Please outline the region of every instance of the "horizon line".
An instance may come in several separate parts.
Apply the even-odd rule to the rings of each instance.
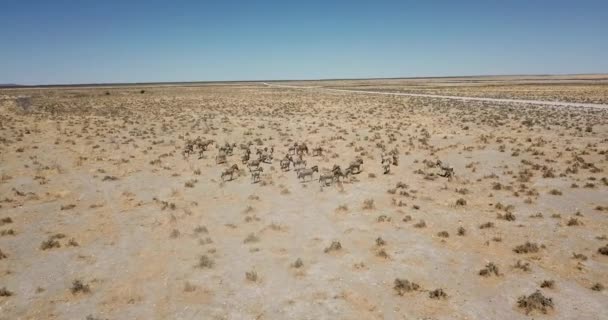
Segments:
[[[597,73],[571,73],[539,74],[494,74],[435,76],[388,77],[343,78],[329,78],[307,79],[266,79],[244,80],[205,80],[183,81],[173,81],[159,82],[155,81],[147,82],[112,82],[90,83],[77,83],[37,84],[33,85],[25,84],[13,84],[15,83],[0,84],[0,89],[38,88],[69,87],[102,87],[125,86],[144,86],[173,85],[219,84],[247,83],[270,82],[285,82],[308,81],[345,81],[368,80],[393,80],[438,79],[469,78],[506,77],[520,76],[518,77],[536,77],[559,76],[583,76],[587,75],[591,76],[606,75],[608,81],[608,73],[601,72]],[[578,79],[581,80],[605,80],[603,79]]]

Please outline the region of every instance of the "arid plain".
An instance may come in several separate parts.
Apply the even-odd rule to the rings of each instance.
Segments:
[[[608,75],[548,77],[500,77],[251,83],[187,85],[0,89],[0,319],[532,319],[604,319],[608,318],[608,89]],[[340,89],[586,103],[597,107],[583,107],[339,92],[326,89]]]

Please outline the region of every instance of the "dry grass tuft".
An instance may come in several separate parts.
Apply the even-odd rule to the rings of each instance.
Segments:
[[[553,309],[553,302],[551,298],[546,297],[538,290],[532,294],[528,296],[521,296],[518,300],[518,307],[525,310],[524,311],[527,315],[535,311],[539,311],[546,315],[549,309]]]
[[[394,281],[394,289],[397,293],[398,295],[403,296],[405,293],[420,290],[420,286],[416,283],[408,281],[410,280],[396,278]]]
[[[484,268],[479,271],[479,275],[486,277],[492,276],[492,275],[496,276],[500,276],[499,270],[497,266],[494,263],[490,262],[484,267]]]
[[[198,265],[197,265],[199,268],[208,269],[212,268],[215,264],[215,262],[210,258],[206,255],[204,255],[200,257]]]
[[[429,297],[432,299],[447,299],[448,295],[445,293],[443,289],[439,288],[429,292]]]
[[[70,289],[70,290],[73,295],[79,294],[77,293],[82,293],[87,294],[85,293],[90,293],[90,288],[88,284],[84,284],[81,280],[74,280]]]
[[[342,248],[341,243],[338,241],[332,241],[332,242],[329,247],[326,248],[325,247],[324,252],[327,253],[334,251],[340,251]]]
[[[536,243],[527,242],[524,244],[516,246],[513,250],[515,253],[522,254],[535,253],[539,252],[540,248],[539,247]]]

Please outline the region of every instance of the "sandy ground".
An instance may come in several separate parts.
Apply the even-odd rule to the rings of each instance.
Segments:
[[[80,88],[0,90],[0,304],[0,319],[540,319],[606,319],[608,304],[608,220],[608,110],[390,96],[363,95],[272,87],[256,83],[222,86],[137,88]],[[308,168],[318,166],[320,172],[303,182],[292,165],[286,172],[279,165],[294,143],[307,144],[310,153],[301,155]],[[252,151],[251,160],[274,149],[272,163],[262,163],[260,181],[254,183],[247,165],[242,162],[242,145]],[[317,180],[335,165],[345,169],[356,159],[362,159],[361,171],[325,185]],[[182,155],[186,144],[197,137],[214,141],[203,154]],[[598,91],[595,77],[589,84],[554,78],[543,88],[576,86]],[[544,308],[524,308],[524,299],[537,291],[546,298]],[[509,98],[521,99],[523,84],[512,78],[500,79],[504,86],[514,82]],[[237,145],[225,163],[218,164],[216,158],[225,143]],[[232,180],[222,181],[221,173],[235,163],[239,168]],[[453,178],[442,177],[438,159],[455,169]],[[566,101],[588,101],[574,88]],[[366,80],[379,89],[391,87],[391,82]],[[330,87],[351,88],[359,84],[343,81]],[[381,157],[392,159],[385,175]],[[461,84],[467,97],[475,88]],[[324,154],[314,157],[313,149],[320,147]],[[403,279],[418,284],[408,288]],[[529,84],[526,93],[539,85]]]
[[[572,102],[537,100],[526,100],[507,97],[508,98],[495,98],[479,96],[475,97],[468,96],[450,95],[427,94],[421,93],[412,93],[388,91],[359,90],[355,89],[343,89],[327,88],[315,86],[295,86],[276,84],[262,83],[265,85],[271,87],[288,88],[297,89],[335,92],[355,94],[380,95],[405,96],[411,97],[426,98],[449,100],[455,100],[465,102],[475,101],[497,103],[506,103],[512,105],[524,104],[525,105],[543,105],[557,107],[572,107],[595,108],[599,108],[603,109],[608,108],[608,104],[590,103]]]

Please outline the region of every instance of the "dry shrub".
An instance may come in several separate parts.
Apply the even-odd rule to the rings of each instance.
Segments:
[[[253,282],[257,282],[258,278],[258,275],[256,271],[249,271],[245,273],[245,276],[247,280]]]
[[[390,257],[388,253],[383,249],[379,249],[381,250],[378,250],[376,254],[377,256],[385,259],[389,259]]]
[[[553,280],[544,280],[540,285],[541,288],[547,288],[551,289],[554,288],[555,284],[555,281]]]
[[[61,245],[58,241],[53,238],[49,238],[48,240],[42,242],[42,243],[40,247],[41,250],[47,250],[55,248],[60,248],[61,246]]]
[[[215,263],[214,262],[212,259],[205,255],[204,255],[200,257],[198,265],[199,268],[203,268],[208,269],[213,267]]]
[[[490,262],[484,267],[484,269],[479,270],[479,275],[486,277],[494,275],[496,276],[500,276],[499,270],[497,266],[494,263]]]
[[[549,191],[549,194],[559,196],[557,195],[562,195],[562,192],[556,189],[553,189]]]
[[[420,289],[419,285],[413,282],[408,281],[410,280],[396,278],[394,282],[394,289],[397,293],[398,295],[403,296],[406,292],[416,291]]]
[[[202,233],[206,234],[208,233],[208,229],[204,226],[198,226],[194,229],[194,233]]]
[[[480,225],[479,228],[481,229],[492,228],[494,227],[494,223],[492,222],[487,222],[485,223]]]
[[[0,220],[0,226],[4,226],[2,225],[13,223],[13,220],[9,217],[5,217],[1,219]]]
[[[513,250],[516,253],[520,254],[537,253],[540,249],[538,245],[535,243],[527,242],[524,244],[516,246]]]
[[[440,289],[436,289],[429,292],[429,297],[432,299],[445,299],[448,297],[446,293],[442,290],[444,289],[438,288]]]
[[[72,286],[70,290],[73,295],[75,295],[79,293],[88,293],[90,292],[90,288],[88,284],[84,284],[81,280],[74,280],[72,284]]]
[[[426,224],[424,220],[420,220],[418,223],[414,224],[414,227],[417,228],[425,228],[426,226]]]
[[[13,295],[13,292],[12,292],[5,288],[7,287],[4,287],[0,289],[0,297],[9,297]]]
[[[338,251],[342,249],[341,243],[338,241],[332,241],[332,242],[329,247],[325,248],[324,251],[326,253],[328,253],[334,251]]]
[[[460,236],[465,236],[466,234],[466,229],[464,227],[460,226],[457,231],[457,234]]]
[[[585,255],[580,253],[573,253],[573,258],[579,260],[585,261],[589,258]]]
[[[497,218],[500,219],[508,221],[515,221],[516,219],[515,215],[514,214],[510,212],[506,212],[504,215],[499,213],[498,212]]]
[[[303,266],[303,262],[299,257],[295,262],[290,265],[294,268],[301,268]]]
[[[63,210],[70,210],[76,207],[76,205],[74,204],[70,204],[66,205],[62,205],[60,209]]]
[[[438,237],[447,238],[449,237],[449,233],[446,231],[442,231],[438,233],[437,234]]]
[[[244,239],[244,243],[254,243],[259,241],[260,240],[259,237],[252,233],[251,233]]]
[[[528,296],[521,296],[518,300],[518,307],[525,310],[524,311],[527,315],[535,311],[539,311],[546,315],[549,309],[553,309],[553,302],[551,298],[546,297],[538,290],[532,294]]]
[[[578,226],[582,224],[577,218],[573,217],[572,217],[568,220],[567,225],[568,226]]]

